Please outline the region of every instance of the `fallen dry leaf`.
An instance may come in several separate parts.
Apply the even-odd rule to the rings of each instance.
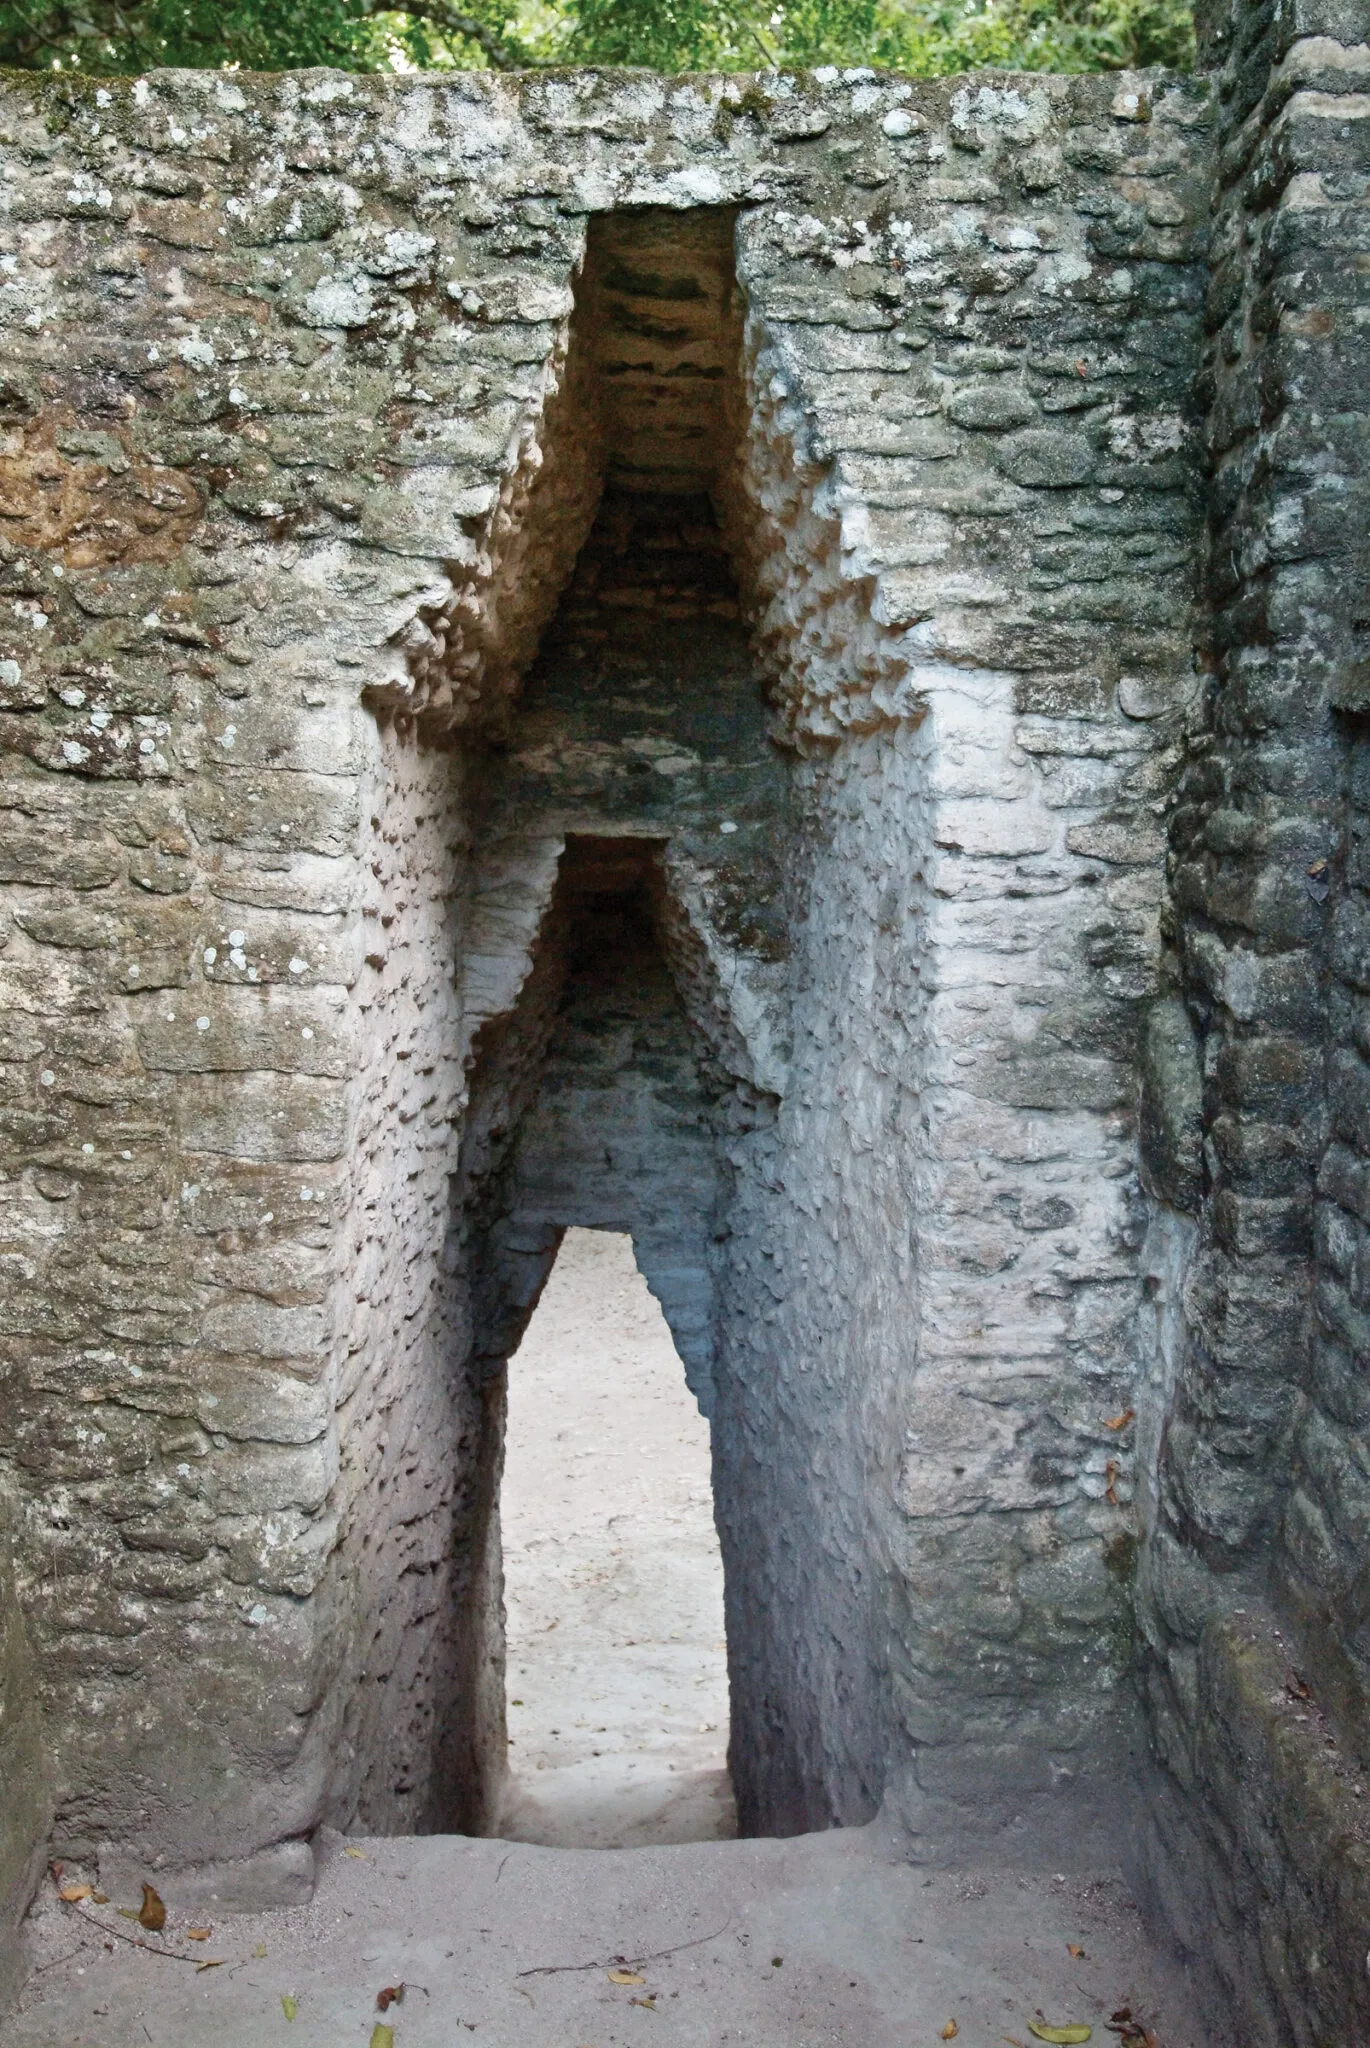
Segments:
[[[346,1845],[343,1852],[348,1857],[359,1860],[367,1860],[365,1852],[359,1848],[350,1845]]]
[[[1084,1947],[1069,1942],[1067,1945],[1069,1955],[1075,1959],[1084,1959],[1086,1954]]]
[[[959,2033],[959,2025],[954,2018],[948,2021],[941,2031],[941,2039],[946,2040],[951,2040],[957,2037]]]
[[[646,1983],[643,1975],[629,1970],[615,1969],[607,1973],[609,1981],[619,1985],[630,1986],[638,1986]]]
[[[296,1998],[291,1994],[281,1994],[281,2004],[286,2021],[293,2022],[297,2015],[298,2007]]]
[[[1074,2048],[1074,2044],[1083,2044],[1092,2038],[1092,2027],[1082,2022],[1056,2026],[1030,2021],[1029,2031],[1040,2040],[1053,2044],[1063,2044],[1063,2048]]]
[[[98,1905],[109,1904],[109,1895],[97,1889],[92,1891],[92,1902]]]
[[[1128,1407],[1114,1417],[1104,1419],[1104,1426],[1115,1432],[1122,1429],[1135,1418],[1135,1409]]]
[[[63,1886],[59,1891],[58,1897],[65,1903],[75,1903],[94,1898],[94,1888],[91,1884],[74,1883]]]
[[[376,2003],[377,2009],[384,2014],[392,2004],[397,2004],[403,2001],[404,1997],[405,1987],[402,1982],[397,1985],[386,1986],[378,1993]]]
[[[652,2011],[656,2011],[655,1995],[650,1995],[642,1998],[636,1997],[630,1998],[628,2004]]]
[[[195,1962],[195,1973],[199,1974],[216,1968],[223,1967],[225,1959],[206,1959]]]
[[[267,1949],[265,1943],[259,1943],[254,1948],[252,1952],[254,1959],[264,1959],[267,1954]]]
[[[1105,1474],[1107,1482],[1105,1494],[1106,1501],[1111,1505],[1121,1505],[1116,1489],[1116,1485],[1121,1469],[1117,1461],[1111,1459],[1106,1462]]]
[[[164,1929],[167,1915],[165,1904],[152,1886],[144,1882],[142,1903],[136,1917],[140,1925],[147,1931],[157,1933]]]
[[[208,1940],[212,1934],[212,1927],[191,1927],[186,1930],[187,1939],[198,1942]]]
[[[382,2022],[378,2022],[374,2025],[369,2048],[394,2048],[394,2032],[392,2027]]]

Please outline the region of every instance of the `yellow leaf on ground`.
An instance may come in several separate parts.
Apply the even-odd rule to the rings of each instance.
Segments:
[[[187,1939],[194,1941],[203,1941],[209,1939],[212,1934],[212,1927],[192,1927],[187,1929]]]
[[[959,2033],[959,2025],[954,2018],[948,2021],[941,2031],[941,2039],[946,2040],[951,2040],[957,2037]]]
[[[1082,2023],[1053,2026],[1029,2021],[1029,2031],[1040,2040],[1053,2044],[1063,2044],[1063,2048],[1073,2048],[1073,2044],[1083,2044],[1092,2038],[1092,2027]]]
[[[645,1983],[645,1978],[640,1974],[629,1970],[615,1969],[607,1973],[609,1981],[619,1985],[639,1986]]]
[[[59,1898],[66,1903],[77,1903],[94,1897],[94,1886],[83,1883],[74,1883],[63,1886],[59,1891]]]
[[[252,1954],[255,1959],[264,1959],[267,1954],[267,1949],[265,1943],[259,1943],[253,1949]]]
[[[361,1860],[366,1860],[366,1853],[361,1849],[347,1844],[344,1848],[343,1853],[350,1858]]]
[[[394,2048],[394,2030],[390,2025],[378,2022],[374,2025],[369,2048]]]
[[[199,1974],[224,1966],[224,1959],[206,1959],[195,1962],[195,1974]]]
[[[287,2021],[293,2022],[297,2015],[298,2007],[296,1998],[291,1994],[282,1994],[281,2003],[284,2015]]]
[[[1085,1956],[1085,1949],[1079,1945],[1068,1943],[1067,1946],[1069,1955],[1075,1959],[1083,1959]]]

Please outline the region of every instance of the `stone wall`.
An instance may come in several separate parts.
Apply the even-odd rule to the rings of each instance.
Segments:
[[[1203,101],[1183,91],[1092,83],[1090,117],[1063,135],[1038,129],[1026,99],[993,87],[953,96],[948,130],[912,143],[928,165],[884,230],[894,276],[826,323],[815,318],[817,224],[751,220],[742,237],[756,353],[749,487],[763,657],[801,754],[809,817],[794,1076],[781,1110],[791,1160],[823,1159],[798,1182],[775,1277],[776,1339],[751,1329],[738,1349],[805,1361],[783,1416],[800,1420],[792,1526],[776,1533],[792,1584],[765,1604],[797,1655],[829,1667],[772,1687],[771,1714],[809,1752],[791,1772],[790,1807],[809,1820],[859,1817],[882,1788],[929,1853],[1099,1852],[1099,1783],[1115,1780],[1131,1737],[1118,1701],[1128,1645],[1138,1220],[1132,1112],[1139,1010],[1155,987],[1161,815],[1192,683],[1187,611],[1197,504],[1187,454],[1199,287],[1190,238]],[[826,1527],[845,1625],[817,1644],[799,1625],[812,1565],[802,1538],[811,1471],[836,1464],[835,1498],[863,1506]],[[751,1438],[774,1458],[772,1404],[758,1401]]]
[[[1184,1000],[1166,1007],[1149,1071],[1148,1162],[1158,1205],[1146,1262],[1156,1303],[1153,1373],[1165,1419],[1156,1436],[1155,1512],[1140,1583],[1150,1727],[1164,1774],[1153,1804],[1150,1879],[1177,1929],[1200,1928],[1247,2042],[1350,2042],[1366,2034],[1370,1989],[1360,1952],[1364,1921],[1366,1676],[1361,1630],[1366,1548],[1362,1155],[1365,1149],[1361,834],[1366,548],[1365,148],[1370,22],[1365,7],[1298,3],[1204,10],[1219,122],[1204,388],[1208,409],[1207,690],[1172,819],[1166,979]]]
[[[560,848],[578,832],[657,844],[653,929],[697,1041],[720,1177],[692,1241],[640,1252],[718,1398],[717,1485],[729,1565],[737,1778],[750,1826],[861,1819],[887,1796],[937,1855],[966,1827],[1025,1857],[1116,1752],[1127,1641],[1135,1224],[1131,1081],[1139,1008],[1155,986],[1160,807],[1188,691],[1193,464],[1187,453],[1206,159],[1203,88],[1165,79],[907,84],[858,74],[777,81],[232,79],[179,75],[95,88],[12,81],[4,121],[10,161],[7,776],[15,1228],[33,1268],[6,1337],[6,1457],[24,1494],[35,1656],[62,1766],[62,1840],[104,1840],[236,1888],[307,1883],[309,1831],[322,1815],[389,1828],[479,1821],[498,1760],[498,1357],[537,1287],[489,1286],[496,1217],[554,1029]],[[520,709],[513,696],[593,520],[601,468],[615,491],[711,491],[733,565],[719,580],[696,517],[686,603],[657,577],[594,586],[695,649],[655,706],[574,684],[575,592]],[[761,677],[738,634],[736,583]]]
[[[1347,24],[1269,6],[1203,24],[1217,78],[897,80],[861,71],[743,79],[226,77],[4,81],[0,676],[4,1233],[17,1277],[0,1319],[0,1473],[13,1492],[24,1624],[58,1778],[57,1839],[235,1899],[299,1894],[320,1820],[391,1830],[487,1825],[504,1763],[498,1516],[504,1365],[569,1223],[627,1224],[712,1424],[733,1691],[733,1772],[745,1827],[774,1832],[891,1815],[926,1859],[1114,1861],[1139,1738],[1128,1680],[1140,1620],[1157,1785],[1149,1870],[1162,1909],[1231,1930],[1265,1887],[1289,1931],[1258,1993],[1272,2013],[1351,2011],[1306,1959],[1316,1873],[1299,1854],[1299,1743],[1361,1742],[1360,1085],[1363,576],[1356,319],[1361,53]],[[1285,1703],[1261,1690],[1277,1627],[1299,1644]]]
[[[0,1810],[0,2008],[13,1994],[23,1976],[19,1926],[36,1882],[51,1814],[47,1793],[48,1764],[38,1712],[33,1666],[14,1576],[12,1552],[12,1502],[6,1487],[0,1490],[0,1783],[6,1788]]]

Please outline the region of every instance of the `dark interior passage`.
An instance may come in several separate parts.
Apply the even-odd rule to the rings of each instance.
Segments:
[[[712,1324],[710,1255],[720,1204],[714,1107],[720,1087],[684,1009],[660,942],[660,848],[651,841],[606,838],[570,841],[520,1016],[493,1037],[472,1096],[489,1100],[478,1252],[482,1317],[476,1340],[490,1370],[509,1356],[544,1282],[563,1230],[571,1225],[632,1232],[640,1264],[664,1309],[693,1391],[706,1409],[711,1405]]]

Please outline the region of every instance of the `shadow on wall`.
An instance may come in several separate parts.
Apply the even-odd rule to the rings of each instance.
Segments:
[[[46,1766],[28,1647],[13,1578],[9,1494],[0,1486],[0,2012],[4,2009],[22,1976],[18,1929],[39,1875],[51,1813],[46,1782]]]

